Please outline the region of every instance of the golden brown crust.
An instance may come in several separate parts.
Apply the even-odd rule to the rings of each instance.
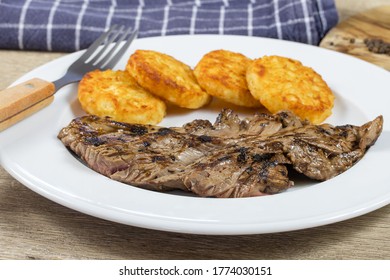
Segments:
[[[334,95],[322,77],[312,69],[302,65],[299,61],[288,58],[277,56],[265,56],[255,60],[248,66],[246,77],[251,94],[263,104],[271,113],[275,113],[281,110],[290,110],[303,119],[306,119],[315,124],[323,122],[331,113],[334,102]]]
[[[166,113],[166,106],[164,102],[139,86],[133,78],[125,71],[121,71],[105,70],[107,71],[94,70],[83,77],[79,84],[78,93],[78,98],[82,107],[87,113],[97,115],[103,117],[108,116],[115,120],[129,123],[150,124],[158,124],[164,117]]]
[[[252,60],[241,54],[225,50],[216,50],[208,53],[199,61],[194,70],[194,73],[201,87],[209,94],[230,103],[241,106],[250,107],[261,107],[261,103],[251,95],[247,86],[246,75],[246,69],[251,61]]]
[[[189,66],[168,55],[159,52],[146,50],[137,50],[129,59],[126,67],[127,71],[134,77],[137,83],[152,93],[178,106],[191,109],[199,108],[209,103],[211,99],[210,95],[203,91],[197,82],[192,70]]]

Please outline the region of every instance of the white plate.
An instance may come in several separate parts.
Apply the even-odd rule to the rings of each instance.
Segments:
[[[59,131],[75,117],[82,114],[76,96],[77,85],[72,85],[64,88],[57,93],[53,104],[38,113],[5,131],[0,133],[0,162],[12,176],[34,191],[58,203],[81,212],[112,221],[142,227],[167,231],[202,234],[246,234],[280,232],[319,226],[355,217],[382,207],[390,202],[390,173],[387,166],[390,158],[390,128],[387,121],[390,117],[390,74],[383,69],[346,55],[307,45],[277,40],[249,37],[201,35],[197,36],[175,36],[138,39],[132,45],[128,53],[118,65],[116,69],[124,69],[128,56],[137,49],[154,49],[171,55],[192,66],[208,51],[222,48],[243,53],[252,58],[274,54],[295,58],[319,72],[328,83],[337,97],[333,114],[327,121],[333,124],[351,124],[360,125],[382,114],[385,120],[384,130],[378,141],[354,167],[329,181],[318,183],[302,183],[286,192],[271,196],[254,198],[224,199],[202,198],[149,191],[116,182],[94,172],[75,159],[56,137]],[[16,83],[35,77],[54,80],[61,76],[69,65],[80,56],[81,51],[63,57],[36,69],[22,77]],[[192,111],[182,111],[169,114],[161,125],[176,126],[197,118],[207,118],[213,121],[218,113],[216,108]]]

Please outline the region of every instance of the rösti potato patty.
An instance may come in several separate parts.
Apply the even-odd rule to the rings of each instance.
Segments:
[[[156,51],[146,50],[137,50],[129,58],[126,68],[129,73],[134,77],[138,84],[152,93],[180,107],[192,109],[199,108],[207,104],[211,101],[211,96],[204,91],[198,84],[191,68],[187,65],[168,55]]]
[[[142,124],[158,124],[164,117],[166,113],[166,104],[161,100],[139,86],[133,78],[125,71],[119,71],[107,70],[105,71],[95,70],[86,74],[80,82],[78,90],[78,98],[82,107],[87,113],[103,117],[108,116],[117,121]]]
[[[230,103],[241,106],[250,107],[261,107],[261,103],[251,95],[247,86],[246,73],[247,68],[251,60],[242,54],[225,50],[216,50],[208,53],[199,61],[194,70],[194,73],[200,86],[209,94]]]
[[[312,69],[303,65],[299,61],[284,57],[276,56],[265,56],[251,62],[247,70],[246,74],[248,86],[252,95],[262,103],[271,113],[275,113],[281,110],[290,110],[303,119],[307,119],[314,124],[318,124],[324,121],[331,113],[334,103],[334,96],[331,90],[321,76]]]

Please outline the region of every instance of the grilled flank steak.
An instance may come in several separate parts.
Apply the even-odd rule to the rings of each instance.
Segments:
[[[342,126],[333,126],[328,124],[314,125],[301,120],[290,112],[281,112],[273,115],[260,113],[242,120],[231,109],[224,109],[213,124],[207,120],[195,120],[180,127],[167,128],[149,125],[128,124],[94,116],[86,116],[74,119],[69,125],[60,131],[58,138],[83,161],[92,169],[112,179],[135,186],[158,191],[165,191],[178,189],[195,193],[200,196],[213,197],[247,197],[279,193],[294,185],[288,171],[292,168],[310,178],[323,181],[338,175],[350,168],[363,157],[368,148],[374,144],[382,131],[383,121],[382,115],[361,126],[346,125]]]

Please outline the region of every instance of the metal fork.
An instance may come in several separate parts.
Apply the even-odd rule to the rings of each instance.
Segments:
[[[0,91],[0,131],[5,129],[50,104],[54,100],[54,95],[59,89],[68,84],[80,81],[85,74],[95,69],[99,69],[104,70],[113,68],[126,51],[131,43],[137,35],[139,31],[123,27],[112,26],[109,30],[101,35],[67,70],[64,76],[54,82],[50,82],[36,78],[10,88]]]
[[[92,70],[97,69],[105,70],[108,69],[113,68],[125,52],[133,40],[137,35],[138,31],[136,30],[131,33],[132,27],[124,31],[124,27],[117,28],[117,26],[113,26],[108,31],[104,33],[86,50],[84,54],[71,65],[69,67],[65,75],[61,78],[53,82],[56,90],[58,90],[65,85],[75,82],[80,81],[84,74]],[[118,50],[118,49],[123,41],[126,43]],[[112,43],[119,37],[115,44]],[[99,50],[97,49],[101,46],[103,47]]]

